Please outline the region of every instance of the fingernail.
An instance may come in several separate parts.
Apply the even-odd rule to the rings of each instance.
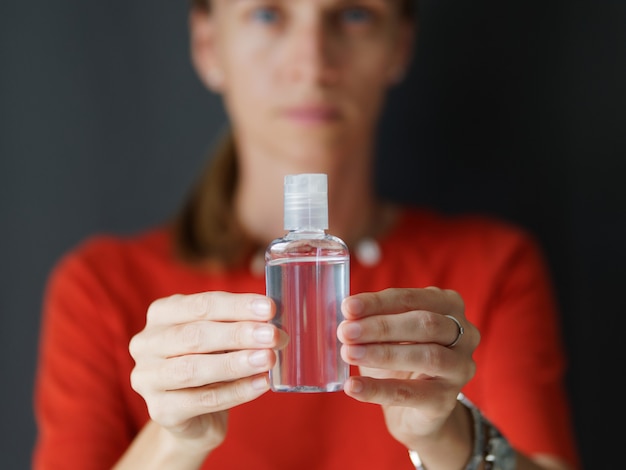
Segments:
[[[362,333],[362,328],[360,324],[352,322],[347,322],[342,327],[344,335],[349,339],[356,339],[360,337]]]
[[[251,383],[253,389],[258,390],[262,390],[267,388],[268,386],[268,379],[266,375],[263,375],[263,376],[253,379]]]
[[[250,355],[248,359],[250,364],[256,367],[266,366],[267,362],[267,355],[266,351],[262,350],[258,351],[256,351]]]
[[[266,318],[271,311],[271,304],[269,299],[261,298],[257,298],[251,302],[251,307],[254,314],[260,317]]]
[[[364,357],[366,352],[366,348],[363,346],[350,346],[348,350],[348,353],[351,358],[356,359],[360,359]]]
[[[268,325],[259,326],[254,329],[252,333],[255,340],[261,343],[268,344],[272,342],[274,337],[274,328]]]

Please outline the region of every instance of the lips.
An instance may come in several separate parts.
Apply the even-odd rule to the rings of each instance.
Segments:
[[[288,119],[296,123],[305,124],[325,124],[340,120],[340,114],[337,108],[327,105],[305,105],[301,106],[291,107],[284,110],[283,115]]]

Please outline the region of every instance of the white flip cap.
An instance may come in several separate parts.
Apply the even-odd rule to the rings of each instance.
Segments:
[[[327,186],[327,174],[297,174],[295,175],[286,175],[284,179],[284,226],[285,230],[305,230],[309,229],[318,230],[324,230],[328,229],[328,209]]]

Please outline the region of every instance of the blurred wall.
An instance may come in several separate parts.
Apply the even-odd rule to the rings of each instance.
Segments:
[[[434,206],[448,212],[481,211],[520,223],[537,234],[550,263],[563,315],[562,321],[571,367],[568,381],[581,453],[589,468],[613,468],[620,442],[605,429],[604,422],[623,423],[622,398],[615,381],[623,376],[621,293],[626,276],[626,198],[623,181],[626,144],[626,2],[619,0],[502,1],[424,0],[416,58],[406,81],[392,91],[381,129],[378,178],[379,192],[393,199]],[[131,233],[163,220],[175,211],[205,159],[206,152],[225,122],[221,102],[202,88],[188,63],[185,0],[142,0],[97,2],[32,0],[0,3],[0,370],[3,385],[0,391],[0,468],[28,468],[35,433],[32,399],[41,298],[46,276],[59,256],[94,232]]]

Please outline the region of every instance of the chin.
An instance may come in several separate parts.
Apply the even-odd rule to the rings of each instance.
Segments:
[[[283,142],[283,151],[291,158],[303,163],[308,163],[319,166],[319,165],[326,166],[326,162],[331,163],[343,158],[352,152],[347,151],[348,147],[345,142],[340,139],[325,139],[294,139],[291,143]]]
[[[288,129],[286,132],[282,133],[285,142],[291,142],[290,147],[294,147],[302,149],[315,149],[316,152],[333,151],[344,148],[355,140],[351,137],[354,133],[345,126],[333,125],[328,126],[322,126],[307,128]]]

